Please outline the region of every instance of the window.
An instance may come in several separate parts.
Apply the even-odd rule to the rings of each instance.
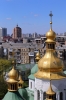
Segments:
[[[43,100],[47,99],[46,98],[46,92],[44,92],[43,95]]]
[[[53,95],[51,95],[50,94],[49,99],[53,99]]]
[[[63,100],[63,94],[64,93],[60,92],[60,100]]]
[[[55,44],[48,44],[48,49],[55,49]]]
[[[20,83],[19,86],[20,88]]]
[[[13,86],[13,91],[14,89],[14,84],[12,84]]]
[[[15,85],[14,83],[15,91],[17,88],[16,83]]]
[[[40,100],[40,92],[41,91],[37,90],[37,100]]]
[[[12,88],[12,83],[11,85],[11,90]]]
[[[32,82],[30,82],[30,87],[32,90]]]

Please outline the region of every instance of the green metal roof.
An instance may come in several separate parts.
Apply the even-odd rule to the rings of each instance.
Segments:
[[[16,68],[17,69],[23,71],[27,71],[25,70],[30,69],[36,64],[19,64],[21,65],[17,65]]]
[[[12,92],[8,91],[4,97],[3,100],[25,100],[23,97],[22,98],[18,91]]]
[[[34,74],[38,71],[38,65],[36,63],[32,69],[31,70],[31,74],[27,77],[30,79],[35,80]]]
[[[34,91],[33,91],[28,88],[26,88],[28,95],[28,100],[34,100]]]
[[[31,70],[31,74],[35,74],[38,70],[38,65],[36,63],[35,65]]]
[[[30,79],[35,80],[34,74],[31,74],[27,77]]]
[[[28,99],[29,100],[34,100],[34,96],[31,95]]]
[[[18,88],[18,92],[19,92],[21,96],[27,100],[28,97],[27,92],[25,88],[20,88],[19,90]]]
[[[34,91],[30,90],[28,86],[27,88],[24,88],[27,90],[27,94],[28,92],[34,94]]]

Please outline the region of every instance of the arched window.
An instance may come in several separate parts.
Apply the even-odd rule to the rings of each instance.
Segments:
[[[16,84],[14,84],[14,88],[16,91]]]
[[[13,91],[14,89],[14,83],[13,85]]]
[[[20,88],[20,83],[19,86]]]
[[[55,49],[55,44],[48,44],[48,49]]]
[[[43,100],[47,99],[46,98],[46,92],[44,92],[43,95]]]
[[[30,82],[30,87],[32,90],[32,82]]]
[[[11,85],[11,91],[12,89],[12,83]]]
[[[63,100],[63,92],[60,92],[60,100]]]
[[[40,100],[40,92],[41,91],[37,90],[37,100]]]
[[[56,93],[53,95],[53,99],[56,100]]]

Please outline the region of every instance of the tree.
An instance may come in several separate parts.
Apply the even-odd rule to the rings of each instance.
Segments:
[[[8,70],[10,66],[11,68],[11,61],[4,59],[0,59],[0,74],[3,74],[4,70],[6,73],[7,68]]]
[[[7,85],[5,81],[4,82],[3,72],[6,72],[8,68],[9,69],[11,66],[11,61],[4,59],[0,59],[0,99],[2,99],[6,93],[7,91]]]

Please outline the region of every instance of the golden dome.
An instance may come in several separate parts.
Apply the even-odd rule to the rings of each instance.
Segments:
[[[19,71],[15,70],[14,66],[12,69],[8,74],[9,78],[12,80],[13,79],[14,80],[18,80],[18,72]]]
[[[18,78],[19,81],[17,82],[23,84],[24,82],[22,79],[21,75],[19,75],[19,80]]]
[[[47,92],[45,93],[49,95],[54,95],[55,93],[52,89],[52,87],[50,86]]]
[[[50,79],[57,79],[66,78],[66,75],[64,74],[63,73],[63,68],[64,66],[63,61],[59,59],[56,55],[56,54],[55,50],[48,49],[47,51],[46,49],[46,52],[44,56],[45,57],[43,57],[39,60],[38,65],[39,70],[38,71],[35,75],[35,77],[39,78]],[[50,76],[50,74],[51,74],[51,75]]]
[[[46,33],[46,38],[48,39],[52,39],[53,41],[56,37],[56,33],[51,29],[49,29],[51,30]]]
[[[38,53],[40,52],[36,53],[36,59],[35,57],[36,62],[38,62],[40,58],[40,53]]]
[[[54,72],[62,71],[62,70],[64,66],[62,60],[59,59],[56,55],[56,54],[55,50],[48,50],[50,49],[46,50],[46,52],[44,56],[44,57],[41,58],[38,63],[38,67],[41,71],[42,68],[43,71],[47,71]]]
[[[38,67],[39,69],[37,73],[35,73],[35,77],[39,78],[50,79],[59,79],[66,78],[66,76],[64,73],[63,75],[63,70],[64,66],[63,61],[58,58],[56,54],[55,47],[55,39],[56,35],[54,31],[52,30],[52,26],[49,32],[47,32],[46,37],[47,37],[46,44],[46,48],[47,46],[46,52],[44,56],[44,57],[41,58],[38,63]]]

